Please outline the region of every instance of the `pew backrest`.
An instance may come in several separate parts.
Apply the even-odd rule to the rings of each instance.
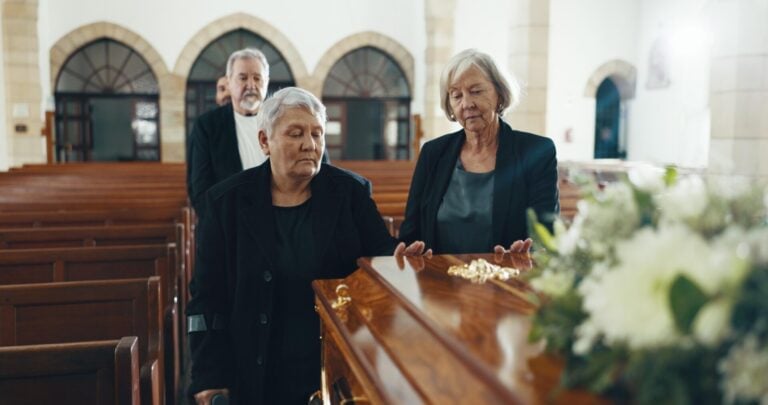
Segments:
[[[162,380],[164,373],[163,357],[164,347],[161,317],[162,293],[158,276],[145,279],[91,281],[0,286],[0,346],[31,345],[117,339],[127,336],[138,336],[141,380],[142,403],[160,404],[165,395]]]
[[[114,340],[70,343],[0,347],[0,403],[17,404],[53,404],[68,405],[95,404],[140,405],[140,388],[138,338],[134,336]]]

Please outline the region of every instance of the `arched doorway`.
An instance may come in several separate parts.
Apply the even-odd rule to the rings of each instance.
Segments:
[[[58,75],[54,94],[56,106],[56,158],[59,162],[78,161],[156,161],[160,159],[158,84],[156,76],[143,57],[127,46],[114,40],[103,38],[89,43],[74,52],[65,63]]]
[[[214,40],[203,49],[193,64],[188,77],[186,95],[186,121],[187,135],[189,135],[193,127],[194,121],[198,116],[216,107],[215,97],[216,91],[216,81],[226,73],[226,64],[230,54],[236,51],[247,47],[261,50],[265,55],[270,66],[270,80],[268,90],[269,94],[281,88],[295,85],[292,70],[283,56],[275,47],[259,35],[244,29],[238,29],[229,32]]]
[[[334,64],[325,80],[323,88],[323,100],[327,108],[328,120],[326,135],[326,146],[331,159],[380,160],[410,159],[410,109],[411,97],[407,80],[400,66],[388,55],[377,48],[363,47],[349,52]]]
[[[596,96],[595,142],[594,151],[594,158],[626,158],[626,151],[624,146],[620,139],[621,103],[621,99],[619,91],[615,83],[609,77],[601,82],[598,88]]]

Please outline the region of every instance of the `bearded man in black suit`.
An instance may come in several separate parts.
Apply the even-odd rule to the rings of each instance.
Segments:
[[[226,75],[232,102],[205,113],[196,120],[188,147],[187,185],[189,198],[199,217],[204,215],[204,196],[206,191],[214,185],[232,175],[262,163],[267,159],[258,144],[258,130],[256,126],[256,115],[266,95],[269,81],[269,65],[265,56],[260,50],[245,48],[231,54],[227,62]]]

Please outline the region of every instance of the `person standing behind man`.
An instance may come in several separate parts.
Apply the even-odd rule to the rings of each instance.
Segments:
[[[216,89],[216,94],[215,98],[217,106],[223,106],[231,101],[229,90],[227,76],[222,76],[217,80]]]
[[[245,48],[232,53],[228,59],[226,67],[226,75],[231,102],[201,115],[194,124],[187,156],[187,185],[189,198],[199,217],[204,214],[204,194],[210,187],[234,174],[263,163],[266,159],[258,143],[256,116],[266,95],[269,81],[269,64],[264,54],[257,49]]]

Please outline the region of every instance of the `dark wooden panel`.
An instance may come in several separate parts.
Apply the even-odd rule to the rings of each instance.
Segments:
[[[67,304],[58,302],[36,302],[31,305],[16,305],[16,341],[22,344],[33,344],[56,343],[112,339],[121,336],[137,335],[136,326],[133,322],[125,322],[134,318],[134,302],[126,300],[122,301],[117,300],[103,301],[94,300]]]
[[[162,377],[164,373],[164,345],[161,307],[162,295],[158,276],[145,279],[74,282],[0,286],[0,346],[12,346],[42,343],[56,343],[97,339],[118,339],[124,336],[137,336],[139,357],[141,361],[142,396],[145,403],[153,403],[152,398],[163,397]]]
[[[0,404],[53,404],[68,405],[92,404],[105,405],[110,404],[139,405],[139,378],[138,339],[134,337],[125,337],[119,340],[42,345],[0,347]]]
[[[54,267],[53,263],[48,264],[33,264],[29,265],[21,264],[10,264],[6,265],[0,264],[0,285],[17,284],[40,283],[50,282],[54,281],[54,277],[53,273]]]

